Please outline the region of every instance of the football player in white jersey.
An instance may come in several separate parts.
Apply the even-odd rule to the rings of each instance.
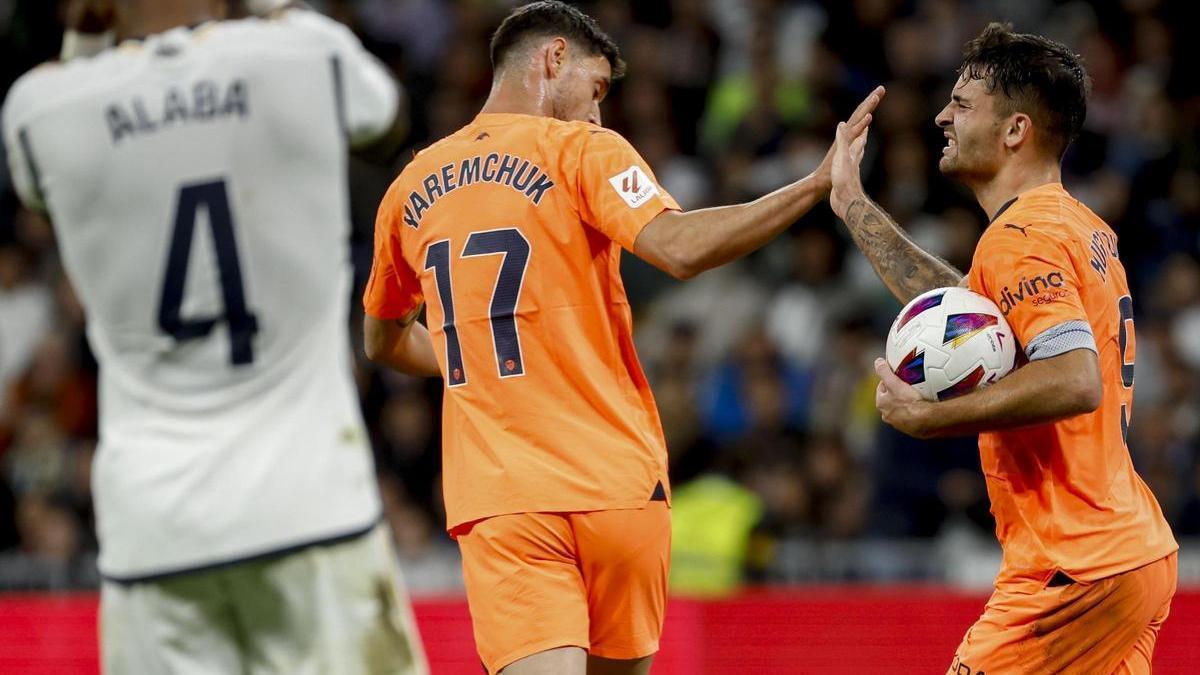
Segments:
[[[347,150],[387,133],[398,113],[398,90],[386,71],[345,27],[314,12],[255,1],[272,16],[224,22],[224,0],[109,0],[125,41],[98,54],[38,67],[12,86],[2,111],[3,135],[17,192],[25,204],[50,215],[66,270],[86,309],[88,338],[100,364],[100,442],[93,479],[103,580],[101,622],[104,670],[109,673],[424,673],[427,668],[384,527],[369,446],[352,378],[348,320],[351,293]],[[77,33],[67,39],[67,52],[98,51],[105,42]]]

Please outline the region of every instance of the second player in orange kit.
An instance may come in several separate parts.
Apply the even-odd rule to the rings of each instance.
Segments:
[[[828,194],[830,154],[814,174],[751,203],[686,212],[658,184],[649,166],[622,136],[601,127],[600,102],[623,67],[615,45],[588,16],[561,2],[537,2],[514,10],[492,39],[493,89],[482,111],[470,124],[419,153],[390,188],[378,212],[373,270],[364,299],[367,355],[405,372],[445,378],[443,467],[448,530],[459,542],[477,649],[489,673],[648,673],[663,624],[670,542],[669,489],[666,446],[654,400],[633,346],[631,313],[618,270],[622,248],[682,279],[754,251],[790,225]],[[848,123],[856,133],[864,129],[883,92],[877,89],[860,105]],[[428,331],[415,319],[425,303]]]
[[[994,23],[969,44],[951,100],[936,118],[948,141],[939,165],[941,172],[966,184],[992,220],[977,246],[967,278],[914,245],[884,211],[864,195],[858,172],[865,138],[839,129],[831,204],[890,289],[904,302],[929,289],[960,284],[995,301],[1009,322],[1028,362],[994,385],[944,402],[928,402],[878,360],[875,367],[882,381],[875,397],[884,421],[918,438],[979,433],[980,457],[1004,558],[993,595],[979,620],[967,631],[947,673],[953,675],[1150,673],[1156,634],[1168,615],[1176,577],[1176,542],[1153,494],[1136,473],[1125,440],[1132,414],[1135,361],[1133,305],[1113,230],[1061,186],[1060,157],[1083,125],[1088,79],[1077,57],[1060,44]]]

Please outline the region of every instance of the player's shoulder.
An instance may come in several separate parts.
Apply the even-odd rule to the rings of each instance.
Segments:
[[[1099,221],[1098,217],[1080,201],[1073,196],[1059,183],[1049,183],[1023,193],[1011,203],[1011,208],[1004,209],[999,215],[1012,220],[1022,220],[1032,222],[1041,222],[1051,225],[1069,226],[1080,221]]]
[[[1005,218],[1001,217],[989,225],[981,237],[976,248],[976,259],[986,260],[990,257],[1033,256],[1044,258],[1059,257],[1060,252],[1065,254],[1071,237],[1069,230],[1060,223],[1050,220],[1041,220],[1018,217]]]
[[[565,121],[549,119],[542,123],[542,127],[534,138],[546,156],[557,158],[556,165],[564,168],[570,173],[580,170],[583,164],[590,160],[599,160],[614,154],[623,155],[631,151],[632,147],[624,137],[616,131],[583,121]]]
[[[126,46],[107,50],[95,56],[77,58],[67,62],[51,61],[35,67],[18,78],[9,89],[3,104],[3,119],[5,127],[15,127],[37,118],[42,111],[64,102],[85,97],[94,91],[110,84],[115,80],[129,77],[129,66],[132,47]]]
[[[542,118],[547,128],[558,135],[576,137],[612,136],[619,137],[617,133],[610,129],[584,121],[567,121],[551,118]]]
[[[1011,220],[1040,221],[1052,221],[1060,218],[1061,214],[1062,202],[1061,196],[1065,194],[1060,187],[1053,184],[1049,184],[1034,188],[1023,193],[1011,200],[997,215],[993,220],[997,221],[1003,219]]]
[[[197,29],[194,35],[197,45],[206,45],[220,50],[249,51],[258,53],[284,51],[318,51],[334,53],[360,45],[358,39],[348,27],[333,19],[315,11],[303,9],[290,9],[267,18],[252,17],[215,22]]]
[[[520,135],[535,139],[539,144],[552,148],[562,149],[584,145],[594,141],[612,141],[624,143],[624,139],[615,131],[584,121],[567,121],[545,116],[525,115],[496,115],[480,117],[483,119],[498,119],[510,128],[514,128],[520,131]]]
[[[46,62],[20,76],[9,89],[3,104],[3,113],[4,126],[8,128],[19,124],[32,113],[39,103],[59,89],[59,83],[63,81],[63,64],[59,62]]]
[[[435,141],[420,150],[415,151],[412,158],[401,171],[394,184],[400,182],[418,174],[422,176],[428,174],[430,170],[439,168],[449,160],[460,155],[465,142],[469,140],[470,124],[454,132]]]
[[[249,17],[205,24],[191,32],[191,48],[204,52],[226,55],[239,55],[248,62],[253,62],[254,56],[309,54],[332,55],[354,53],[361,49],[361,42],[347,26],[317,11],[296,9],[282,12],[268,18]],[[149,44],[163,36],[156,36],[148,39]]]
[[[400,174],[421,172],[430,165],[437,169],[448,159],[453,159],[463,155],[487,154],[493,152],[503,154],[507,152],[526,155],[533,151],[529,146],[540,148],[562,146],[561,140],[578,132],[575,127],[581,123],[565,122],[546,117],[520,114],[495,113],[481,114],[474,120],[448,135],[415,152],[412,159]],[[496,141],[498,136],[503,149],[497,149],[489,143]]]
[[[382,204],[387,204],[407,199],[408,192],[418,187],[423,179],[446,164],[455,154],[455,147],[461,139],[466,127],[438,140],[421,149],[414,151],[412,156],[396,176],[385,193]]]
[[[619,132],[587,122],[576,121],[566,122],[555,120],[558,125],[555,130],[561,137],[573,140],[586,145],[604,145],[613,144],[625,146],[629,143]]]
[[[1001,208],[986,229],[980,240],[980,247],[1002,246],[1007,248],[1035,249],[1066,238],[1070,234],[1069,219],[1064,210],[1063,193],[1060,186],[1057,190],[1050,188],[1037,188],[1022,194]]]

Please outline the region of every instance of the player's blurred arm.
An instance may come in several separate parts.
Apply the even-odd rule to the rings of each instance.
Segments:
[[[380,319],[367,315],[364,320],[364,345],[367,357],[372,361],[411,375],[427,377],[436,377],[441,375],[437,360],[427,328],[417,320],[420,309],[418,308],[402,319],[390,320]]]
[[[885,422],[905,433],[918,438],[963,435],[1052,422],[1093,411],[1101,404],[1102,381],[1096,352],[1081,347],[1052,357],[1032,361],[991,385],[954,399],[938,402],[924,400],[917,391],[894,374],[883,359],[876,359],[875,369],[881,380],[876,393],[876,403]]]
[[[244,5],[247,12],[259,17],[266,17],[277,11],[287,8],[298,8],[309,9],[307,3],[299,2],[292,0],[244,0]]]
[[[867,134],[865,130],[859,135],[854,128],[839,124],[831,171],[832,183],[830,202],[832,209],[845,223],[855,243],[893,294],[904,304],[926,291],[936,288],[960,285],[965,276],[944,261],[918,247],[889,215],[866,195],[862,185],[859,166],[863,155]]]
[[[64,33],[59,59],[65,62],[75,58],[93,56],[116,44],[116,14],[113,0],[72,0],[68,6],[65,19],[66,29]]]
[[[9,91],[0,110],[0,138],[3,142],[3,153],[6,157],[13,187],[20,202],[29,209],[42,214],[49,215],[47,202],[40,179],[37,160],[29,137],[27,124],[36,113],[36,106],[42,99],[37,88],[30,85],[31,73],[17,81]]]
[[[362,150],[382,143],[393,155],[407,132],[407,117],[401,106],[403,92],[385,65],[367,50],[348,27],[318,12],[307,9],[305,4],[292,1],[283,3],[264,3],[260,10],[265,10],[270,18],[298,30],[302,30],[329,47],[334,69],[338,100],[338,112],[351,149]]]
[[[250,15],[300,26],[319,35],[333,47],[338,64],[340,110],[351,147],[357,157],[376,164],[390,164],[396,159],[408,135],[409,121],[404,88],[396,82],[384,64],[366,50],[358,39],[347,27],[315,10],[303,0],[241,0],[230,4],[231,17],[242,17]]]
[[[635,254],[676,278],[685,279],[743,256],[761,247],[805,214],[828,194],[831,186],[831,169],[834,153],[832,149],[822,164],[813,174],[751,202],[684,212],[670,210],[662,212],[647,224],[636,239],[633,250]],[[880,86],[860,104],[846,124],[856,135],[866,129],[871,120],[871,114],[885,93]]]

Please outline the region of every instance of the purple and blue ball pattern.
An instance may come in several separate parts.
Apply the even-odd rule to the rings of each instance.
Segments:
[[[914,348],[902,361],[897,368],[895,372],[898,377],[909,385],[915,385],[925,381],[925,373],[924,369],[925,357],[925,353]]]
[[[954,314],[947,317],[943,344],[964,340],[979,331],[998,324],[997,316],[983,313],[966,313],[964,314]]]
[[[926,311],[941,304],[945,293],[940,293],[923,299],[912,306],[901,318],[896,330],[902,328],[913,319],[917,316]]]

